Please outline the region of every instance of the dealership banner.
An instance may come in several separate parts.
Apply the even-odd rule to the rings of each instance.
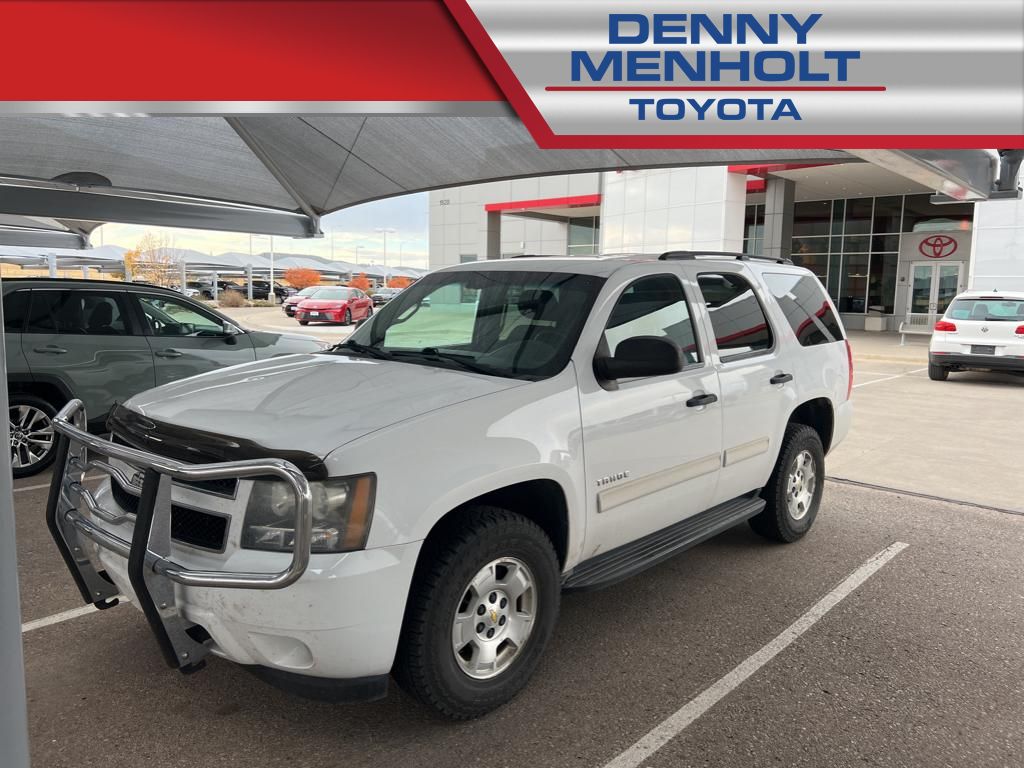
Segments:
[[[1019,0],[889,0],[885,2],[858,0],[759,2],[652,0],[448,0],[448,5],[510,101],[543,147],[741,146],[806,145],[830,139],[837,145],[937,145],[962,142],[1007,144],[1024,134],[1024,3]]]
[[[0,0],[0,25],[9,32],[0,51],[0,112],[82,114],[220,114],[364,111],[481,115],[516,113],[543,148],[952,148],[1024,146],[1024,0],[776,0],[239,0]]]

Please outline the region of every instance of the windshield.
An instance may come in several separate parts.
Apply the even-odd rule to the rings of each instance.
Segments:
[[[1024,299],[980,298],[962,298],[954,300],[947,311],[946,317],[952,320],[963,320],[1024,322]]]
[[[301,290],[297,293],[298,296],[309,297],[315,295],[319,291],[324,289],[318,286],[313,287],[308,287]]]
[[[338,346],[339,353],[355,352],[406,362],[465,369],[497,376],[535,380],[552,376],[562,370],[568,362],[603,279],[587,275],[535,271],[485,270],[442,272],[428,275],[397,295],[350,337],[351,347]]]
[[[310,297],[322,300],[345,300],[353,298],[354,291],[352,289],[339,287],[327,287],[325,288],[320,288]]]

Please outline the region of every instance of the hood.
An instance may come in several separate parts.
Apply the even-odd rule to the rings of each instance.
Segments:
[[[310,336],[296,333],[247,330],[247,334],[253,345],[257,359],[262,359],[267,357],[292,354],[308,354],[323,351],[328,345]]]
[[[311,299],[305,299],[300,304],[300,309],[321,309],[336,308],[346,303],[346,300],[342,299],[321,300]]]
[[[334,449],[372,432],[431,411],[521,385],[527,382],[413,364],[327,354],[289,356],[226,368],[151,389],[128,400],[124,407],[154,422],[157,436],[163,424],[211,435],[236,438],[239,443],[266,449],[269,456],[301,452],[323,458]],[[202,461],[229,459],[227,454]]]

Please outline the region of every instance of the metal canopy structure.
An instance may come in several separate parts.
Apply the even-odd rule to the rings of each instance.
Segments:
[[[480,117],[424,115],[335,114],[220,117],[75,117],[29,116],[0,118],[0,213],[102,222],[118,222],[297,236],[317,236],[321,215],[367,201],[419,191],[500,179],[572,172],[693,165],[844,162],[855,158],[839,150],[562,150],[540,151],[518,119],[507,115]]]

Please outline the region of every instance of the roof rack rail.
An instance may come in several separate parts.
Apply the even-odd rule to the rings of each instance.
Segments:
[[[792,260],[782,257],[774,257],[722,251],[707,251],[676,250],[664,252],[659,256],[659,260],[695,260],[699,257],[723,257],[741,261],[754,260],[760,260],[783,264],[792,264]]]

